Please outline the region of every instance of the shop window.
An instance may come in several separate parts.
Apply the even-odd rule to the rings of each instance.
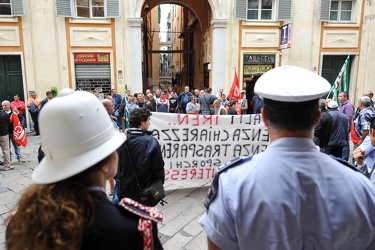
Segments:
[[[113,18],[120,17],[120,12],[119,14],[120,6],[120,0],[56,0],[56,10],[57,16],[79,18]]]
[[[351,0],[321,0],[320,18],[322,21],[337,22],[352,22],[354,19],[354,5],[355,1]]]
[[[0,0],[0,16],[23,16],[25,15],[24,6],[24,0]]]
[[[246,20],[251,21],[255,20],[262,21],[289,20],[291,19],[291,5],[292,1],[290,0],[235,0],[235,14],[234,12],[235,19]]]

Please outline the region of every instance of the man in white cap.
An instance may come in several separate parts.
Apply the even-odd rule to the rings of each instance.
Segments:
[[[338,103],[335,101],[330,101],[327,106],[329,113],[332,118],[332,129],[329,140],[328,145],[324,148],[324,153],[335,156],[335,157],[342,158],[343,152],[343,148],[348,145],[349,135],[349,121],[346,115],[338,110]]]
[[[264,152],[254,156],[238,158],[222,166],[218,170],[205,203],[207,210],[200,220],[200,222],[208,236],[208,249],[309,249],[330,250],[375,249],[375,192],[371,184],[365,176],[316,149],[312,139],[314,126],[319,122],[321,114],[318,104],[318,99],[329,91],[330,85],[324,78],[310,71],[294,66],[283,66],[269,71],[259,78],[255,86],[255,92],[264,98],[264,106],[261,112],[263,121],[268,130],[271,144]]]

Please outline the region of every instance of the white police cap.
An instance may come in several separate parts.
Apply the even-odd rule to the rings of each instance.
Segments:
[[[319,75],[311,71],[296,66],[288,65],[275,68],[262,75],[257,81],[254,90],[254,92],[264,98],[276,101],[285,102],[303,102],[318,99],[329,92],[331,86],[328,81]]]

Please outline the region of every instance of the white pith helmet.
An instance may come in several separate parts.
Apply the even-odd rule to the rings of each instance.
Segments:
[[[43,149],[45,156],[33,173],[32,178],[35,183],[42,184],[47,184],[57,182],[66,179],[84,171],[105,158],[115,151],[125,140],[125,135],[115,130],[103,105],[93,94],[82,91],[73,91],[69,89],[63,89],[58,96],[50,101],[44,106],[39,115],[39,125]]]

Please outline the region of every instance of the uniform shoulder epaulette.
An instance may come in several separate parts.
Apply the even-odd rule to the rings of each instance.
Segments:
[[[204,202],[204,206],[208,209],[211,203],[215,198],[217,194],[219,182],[219,178],[220,174],[228,170],[229,169],[239,165],[244,162],[247,161],[251,160],[253,155],[248,155],[250,156],[241,157],[237,157],[226,163],[220,166],[216,169],[216,173],[211,185],[211,186],[208,191],[208,193],[206,197]]]
[[[119,206],[132,213],[137,215],[142,218],[145,219],[164,224],[164,215],[160,212],[154,207],[149,207],[135,201],[129,198],[124,198],[120,200],[119,205]]]
[[[344,160],[340,158],[330,155],[332,159],[333,159],[344,165],[349,168],[355,171],[361,172],[356,168],[356,167]]]

